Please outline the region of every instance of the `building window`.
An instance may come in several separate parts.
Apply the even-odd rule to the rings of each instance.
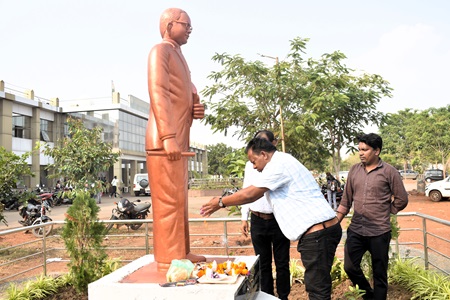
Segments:
[[[30,139],[31,137],[31,119],[30,117],[17,114],[13,113],[12,132],[13,137],[19,138]]]
[[[53,123],[54,122],[42,119],[40,121],[40,139],[41,141],[50,142],[52,141],[53,131]]]

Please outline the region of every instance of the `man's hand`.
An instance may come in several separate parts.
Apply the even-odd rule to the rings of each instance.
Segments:
[[[164,150],[166,151],[168,159],[173,161],[182,159],[181,158],[181,151],[179,146],[175,138],[168,138],[170,139],[165,139],[163,142]]]
[[[248,221],[242,221],[241,224],[241,230],[244,236],[247,237],[248,237],[249,229]]]
[[[339,221],[339,222],[343,222],[342,221],[345,217],[345,215],[339,212],[336,213],[338,214],[336,214]]]
[[[200,213],[203,217],[208,217],[216,211],[220,209],[219,202],[219,197],[214,197],[207,203],[201,206]]]

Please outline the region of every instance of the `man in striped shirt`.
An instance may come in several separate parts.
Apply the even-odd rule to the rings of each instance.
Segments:
[[[240,205],[253,202],[260,198],[265,194],[273,210],[274,215],[284,235],[292,241],[298,241],[297,249],[300,253],[302,262],[305,269],[305,286],[310,299],[331,299],[331,277],[330,273],[336,249],[342,235],[342,229],[335,213],[324,198],[318,185],[309,171],[296,159],[290,155],[276,150],[275,146],[265,139],[255,138],[248,143],[246,150],[247,155],[254,168],[262,173],[251,185],[231,195],[223,197],[215,197],[201,207],[202,216],[208,216],[219,209],[227,206]]]
[[[248,236],[249,229],[248,222],[249,214],[251,224],[250,231],[253,247],[256,255],[259,255],[261,275],[261,290],[267,294],[274,295],[274,281],[272,271],[272,252],[276,270],[276,290],[279,298],[283,300],[287,300],[290,292],[290,271],[289,267],[290,255],[290,240],[285,237],[280,228],[277,221],[274,216],[272,208],[268,200],[264,196],[254,202],[247,204],[241,206],[241,216],[242,224],[241,228],[244,235]],[[262,174],[255,169],[249,160],[245,167],[243,187],[250,186]],[[260,130],[254,136],[265,139],[277,146],[277,140],[272,132],[268,130]]]

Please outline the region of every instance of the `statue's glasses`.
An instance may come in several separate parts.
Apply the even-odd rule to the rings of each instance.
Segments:
[[[187,30],[191,30],[192,32],[193,28],[190,23],[179,21],[175,20],[172,22],[181,23],[179,24],[184,24],[186,29]]]

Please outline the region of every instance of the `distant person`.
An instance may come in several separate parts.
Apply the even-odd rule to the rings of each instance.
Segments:
[[[57,180],[55,187],[55,191],[59,191],[61,189],[61,185],[60,180]]]
[[[204,256],[194,255],[190,250],[188,211],[188,157],[182,157],[181,153],[189,150],[190,128],[194,119],[200,119],[204,117],[204,105],[200,103],[196,89],[192,83],[189,68],[181,51],[181,46],[187,43],[189,37],[192,32],[191,20],[186,12],[178,8],[169,8],[162,13],[159,25],[162,41],[151,49],[148,60],[148,87],[150,99],[150,109],[146,133],[147,166],[152,197],[154,244],[154,254],[158,269],[162,271],[168,269],[172,260],[186,258],[194,262],[206,260]],[[166,156],[161,156],[162,151]]]
[[[355,165],[349,170],[346,186],[337,214],[341,222],[353,206],[354,213],[347,231],[347,236],[344,253],[344,269],[353,283],[366,292],[364,299],[372,299],[379,300],[387,298],[388,284],[387,272],[389,257],[388,253],[391,236],[390,214],[396,214],[408,205],[408,196],[399,173],[394,167],[383,161],[379,156],[382,149],[382,139],[379,135],[371,133],[358,137],[359,142],[358,146],[361,163]],[[361,268],[361,260],[367,250],[371,254],[374,286],[372,289]]]
[[[238,205],[254,202],[262,197],[267,193],[274,215],[284,235],[292,241],[298,241],[297,249],[300,253],[302,262],[305,268],[304,283],[310,299],[331,299],[332,284],[330,273],[334,258],[336,249],[340,241],[342,234],[341,226],[335,213],[324,199],[321,191],[310,171],[291,155],[276,151],[276,147],[267,140],[256,137],[249,142],[246,148],[247,155],[254,168],[262,174],[249,186],[240,190],[232,195],[220,197],[215,197],[201,207],[201,214],[206,217],[223,207]]]
[[[117,176],[114,176],[113,180],[111,181],[111,185],[112,191],[111,189],[110,197],[116,197],[118,196],[117,191],[117,187],[119,183],[119,179],[118,181]]]
[[[250,214],[251,220],[250,233],[255,254],[260,256],[261,286],[261,290],[267,294],[274,295],[274,281],[272,269],[272,253],[275,262],[276,272],[276,289],[279,298],[287,300],[290,292],[290,271],[289,267],[290,257],[290,240],[284,236],[274,216],[272,207],[265,195],[254,202],[247,204],[241,206],[242,223],[241,228],[243,233],[247,238],[249,231],[248,218]],[[250,186],[262,174],[255,169],[250,161],[246,162],[243,187]],[[254,136],[267,140],[276,146],[277,142],[272,132],[268,130],[260,130]]]
[[[327,198],[328,202],[333,209],[336,210],[337,208],[336,197],[338,188],[340,187],[339,181],[329,172],[326,173],[327,187]]]

